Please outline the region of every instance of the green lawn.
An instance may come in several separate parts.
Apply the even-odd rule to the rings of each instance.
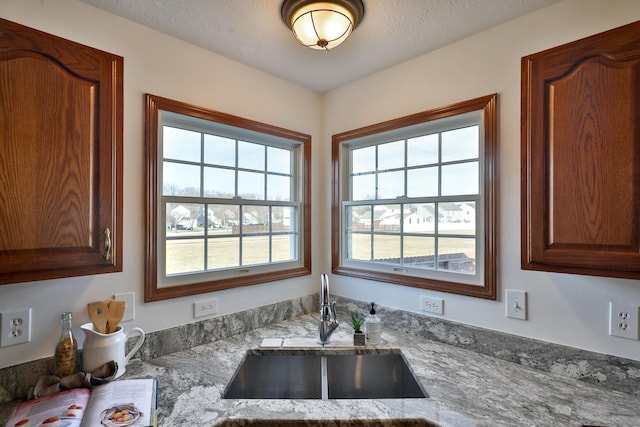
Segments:
[[[204,238],[201,239],[189,239],[169,240],[166,245],[167,275],[204,270]],[[229,236],[230,230],[218,229],[209,232],[222,237],[209,239],[208,258],[208,269],[214,269],[240,267],[240,238],[236,236]],[[242,266],[269,263],[269,236],[245,236],[243,240],[242,257]],[[392,235],[374,235],[373,258],[378,260],[389,259],[396,259],[400,257],[400,237]],[[435,238],[426,236],[405,236],[404,257],[432,256],[435,252]],[[449,238],[439,238],[439,254],[465,253],[468,258],[475,258],[475,239]],[[371,236],[366,234],[353,234],[351,258],[358,260],[371,260]],[[291,238],[286,235],[274,235],[272,241],[272,262],[291,260]],[[167,236],[205,236],[202,228],[191,231],[181,230],[167,232]],[[469,234],[466,230],[451,234]]]

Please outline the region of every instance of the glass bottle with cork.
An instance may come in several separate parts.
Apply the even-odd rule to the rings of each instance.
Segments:
[[[61,327],[61,332],[55,351],[55,375],[62,378],[76,373],[77,341],[73,333],[72,326],[72,312],[63,312],[60,319]]]

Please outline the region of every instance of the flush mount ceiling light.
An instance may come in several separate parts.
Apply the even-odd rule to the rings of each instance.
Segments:
[[[304,46],[319,50],[330,50],[344,42],[361,21],[364,14],[364,5],[362,0],[330,0],[326,1],[310,0],[284,0],[281,9],[281,15],[284,22],[293,32],[298,42]]]

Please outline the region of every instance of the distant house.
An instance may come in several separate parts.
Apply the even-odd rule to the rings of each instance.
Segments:
[[[215,216],[214,212],[210,209],[207,210],[207,214],[208,224],[209,228],[220,228],[222,223],[220,219]],[[205,218],[203,215],[199,215],[197,221],[197,226],[200,227],[205,227]]]
[[[404,232],[433,232],[435,229],[435,223],[433,220],[433,215],[425,216],[417,212],[412,213],[404,217]]]
[[[276,215],[275,212],[271,214],[271,223],[276,224],[282,228],[286,228],[290,227],[291,223],[291,209],[286,208],[281,210],[281,215]]]
[[[166,225],[167,229],[192,229],[191,218],[191,212],[186,208],[182,205],[178,205],[178,206],[171,210],[166,220]]]
[[[170,215],[176,222],[180,222],[182,220],[186,218],[190,218],[191,212],[186,208],[182,205],[179,205],[170,211]]]
[[[244,213],[243,214],[243,224],[247,225],[251,225],[260,224],[261,222],[255,215],[251,213],[246,212]]]
[[[464,211],[461,209],[459,204],[453,203],[439,203],[439,222],[462,222],[464,217]]]
[[[474,222],[475,220],[475,213],[476,209],[475,204],[474,202],[466,202],[468,203],[463,203],[459,206],[460,208],[463,212],[463,221],[466,222]]]
[[[400,231],[401,216],[404,232],[434,232],[436,220],[435,203],[414,205],[405,205],[402,214],[398,206],[379,205],[374,207],[373,224],[374,228],[379,231]],[[463,203],[439,203],[437,217],[440,224],[449,223],[453,224],[468,223],[475,223],[475,203],[471,202]],[[369,230],[372,220],[370,215],[360,215],[354,210],[352,214],[354,230]]]

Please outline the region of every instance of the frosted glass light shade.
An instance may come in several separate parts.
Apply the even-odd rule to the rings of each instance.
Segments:
[[[282,18],[286,25],[292,30],[297,41],[304,46],[319,50],[331,50],[346,40],[362,19],[364,12],[364,5],[361,0],[284,0],[281,9]]]
[[[298,42],[305,46],[315,49],[326,50],[330,50],[343,42],[351,33],[353,26],[353,17],[348,10],[338,5],[323,2],[308,5],[303,7],[294,14],[292,22],[292,29]]]

